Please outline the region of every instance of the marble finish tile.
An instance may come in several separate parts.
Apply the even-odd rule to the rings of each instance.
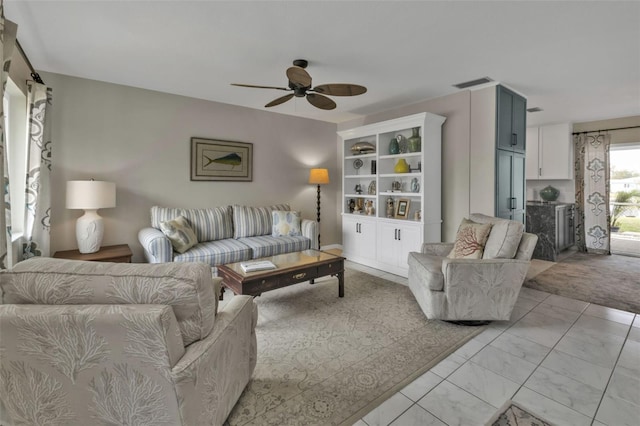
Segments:
[[[474,337],[477,341],[485,344],[489,344],[490,343],[499,336],[503,333],[503,330],[497,328],[493,328],[487,327],[483,332],[476,336]]]
[[[601,367],[560,351],[552,350],[542,363],[541,366],[549,369],[557,373],[591,386],[597,389],[604,391],[610,376],[613,369]]]
[[[532,313],[536,313],[541,314],[547,316],[550,320],[554,319],[557,324],[561,324],[565,325],[567,329],[572,325],[581,314],[582,313],[571,310],[568,310],[560,306],[548,304],[547,299],[532,310]]]
[[[541,302],[551,295],[550,294],[542,291],[533,289],[526,287],[522,287],[519,294],[519,297],[525,298]]]
[[[589,305],[590,303],[562,296],[552,294],[544,300],[544,304],[550,305],[578,313],[582,313]]]
[[[529,376],[535,369],[538,365],[527,361],[522,358],[503,351],[493,346],[487,346],[477,354],[470,361],[491,371],[509,379],[519,384],[523,384]]]
[[[611,342],[617,336],[610,336],[609,342],[604,342],[601,340],[585,335],[581,338],[574,335],[566,334],[554,348],[554,349],[574,356],[581,359],[600,366],[613,369],[623,344],[623,339],[617,342]]]
[[[629,325],[633,322],[635,315],[633,313],[598,305],[591,304],[584,312],[584,314],[597,317],[611,321],[617,322],[622,324]]]
[[[438,384],[444,379],[430,371],[428,371],[401,390],[400,392],[407,397],[413,401],[417,401],[425,395]]]
[[[530,312],[505,332],[551,348],[560,340],[568,327],[565,325],[558,325],[557,320],[551,319],[541,314]]]
[[[503,333],[490,344],[490,345],[510,354],[518,357],[524,360],[538,365],[551,350],[551,348],[517,336],[507,333]]]
[[[399,393],[396,393],[384,402],[362,418],[367,425],[372,426],[386,426],[408,409],[413,403],[410,399]]]
[[[515,309],[515,307],[519,307],[528,311],[532,309],[542,302],[526,298],[518,298],[514,306]]]
[[[637,327],[640,328],[640,314],[636,314],[634,321],[632,325],[633,327]]]
[[[523,386],[513,398],[516,403],[520,404],[525,408],[545,419],[558,425],[577,426],[587,426],[591,425],[591,418],[567,407]]]
[[[605,335],[615,335],[626,339],[629,330],[629,326],[615,322],[587,315],[582,315],[575,323],[571,329],[587,334],[596,336],[604,334]]]
[[[391,426],[448,426],[419,405],[413,405],[398,418],[389,425]]]
[[[518,389],[520,385],[492,371],[472,362],[467,362],[447,378],[448,381],[454,384],[499,409],[505,401],[510,399]]]
[[[355,423],[354,424],[353,426],[369,426],[361,419],[359,420]]]
[[[574,380],[540,366],[534,373],[525,383],[525,387],[590,417],[594,417],[600,401],[603,395],[603,391]]]
[[[467,360],[455,354],[451,354],[446,358],[431,369],[430,371],[435,374],[443,378],[447,377],[458,368]]]
[[[614,398],[623,399],[633,404],[640,406],[640,378],[631,376],[624,374],[624,369],[616,368],[605,392]]]
[[[640,418],[640,406],[628,402],[622,399],[615,398],[607,394],[606,393],[596,415],[596,419],[608,425],[617,426],[637,426]]]
[[[640,343],[632,340],[627,340],[624,345],[617,364],[617,368],[623,367],[628,374],[634,377],[640,378]]]
[[[480,341],[475,338],[473,338],[467,342],[453,353],[454,354],[461,357],[465,359],[469,359],[482,349],[486,344]]]
[[[475,425],[484,424],[496,411],[495,407],[483,401],[451,383],[447,381],[443,381],[418,402],[419,405],[450,426],[461,425]]]
[[[514,307],[511,313],[509,321],[510,325],[515,323],[522,318],[532,310],[530,309],[519,306],[514,306]]]
[[[638,327],[631,327],[631,328],[628,335],[628,339],[638,342],[640,342],[640,328]]]

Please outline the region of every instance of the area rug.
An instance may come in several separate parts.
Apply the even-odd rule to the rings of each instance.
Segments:
[[[552,426],[552,424],[531,413],[526,409],[511,401],[507,401],[485,425],[486,426]]]
[[[320,279],[313,285],[305,283],[265,293],[256,299],[259,315],[256,331],[258,342],[258,361],[253,377],[227,420],[230,425],[350,425],[425,372],[468,340],[482,331],[485,327],[466,327],[439,321],[428,321],[420,309],[408,287],[353,270],[345,272],[345,298],[338,298],[337,278]]]
[[[617,255],[596,255],[580,253],[576,253],[556,264],[525,282],[525,286],[531,288],[596,304],[640,314],[640,259],[632,257]]]

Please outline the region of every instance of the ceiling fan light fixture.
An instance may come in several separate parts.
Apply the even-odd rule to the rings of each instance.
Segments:
[[[479,85],[484,84],[495,81],[489,77],[484,77],[452,85],[455,87],[459,89],[463,89]]]

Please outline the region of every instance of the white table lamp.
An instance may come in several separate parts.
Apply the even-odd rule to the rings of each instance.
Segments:
[[[104,226],[102,217],[98,215],[97,210],[101,208],[112,208],[116,206],[116,198],[115,183],[110,182],[90,180],[91,181],[68,181],[66,189],[66,207],[69,209],[85,209],[85,214],[79,218],[76,223],[76,234],[77,242],[80,253],[93,253],[98,251],[101,245],[104,233]]]

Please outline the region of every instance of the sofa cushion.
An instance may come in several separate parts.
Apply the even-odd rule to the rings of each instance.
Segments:
[[[428,255],[416,252],[410,252],[408,258],[409,269],[411,274],[416,274],[419,278],[418,282],[425,282],[428,286],[429,290],[436,291],[443,291],[444,287],[444,277],[442,271],[442,263],[443,257]]]
[[[290,211],[272,210],[272,236],[276,237],[283,236],[301,236],[301,217],[300,212],[294,211]]]
[[[198,243],[195,233],[184,216],[180,216],[175,219],[167,221],[161,222],[160,225],[162,231],[170,240],[174,250],[179,253],[183,253],[188,249]]]
[[[272,234],[272,210],[289,211],[290,209],[289,205],[284,204],[262,207],[256,207],[233,205],[233,221],[234,231],[233,238],[240,238]]]
[[[463,218],[457,232],[453,248],[447,257],[452,258],[481,259],[483,254],[484,248],[492,226],[490,223],[482,224]]]
[[[479,223],[490,223],[493,225],[484,250],[483,259],[514,259],[524,232],[524,224],[516,221],[479,214],[470,214],[470,219]]]
[[[207,336],[213,328],[217,303],[210,266],[200,263],[181,264],[177,263],[145,264],[137,264],[81,261],[36,257],[19,263],[9,271],[3,271],[0,275],[0,283],[4,297],[3,303],[14,304],[71,305],[106,304],[155,304],[172,306],[185,346]]]
[[[210,241],[197,244],[189,250],[182,254],[178,254],[174,256],[174,262],[203,262],[213,267],[224,264],[237,262],[251,259],[251,248],[236,239],[230,238],[225,240]]]
[[[255,259],[285,253],[306,250],[310,248],[311,243],[311,239],[301,236],[288,236],[274,237],[270,235],[265,235],[265,236],[242,238],[237,240],[250,247],[252,251],[252,257]]]
[[[196,235],[198,242],[214,241],[233,237],[233,224],[231,210],[231,206],[226,206],[210,208],[196,209],[168,208],[166,207],[153,206],[151,209],[151,226],[157,229],[161,229],[160,224],[162,222],[174,219],[180,216],[184,216],[189,222]]]

